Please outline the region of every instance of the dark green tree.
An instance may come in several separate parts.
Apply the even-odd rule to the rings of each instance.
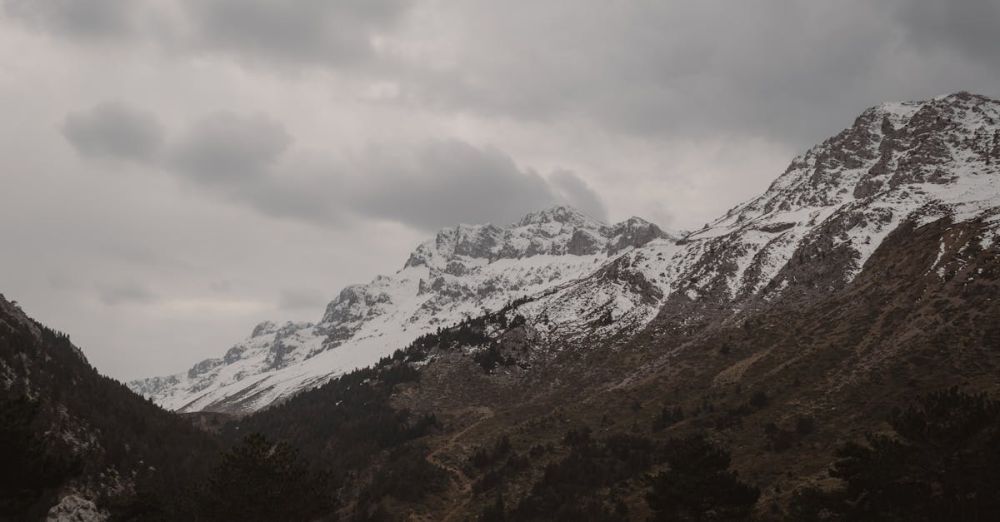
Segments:
[[[308,520],[331,512],[333,508],[330,489],[324,474],[315,472],[298,456],[297,451],[285,443],[273,442],[258,434],[245,437],[242,442],[225,454],[221,462],[211,473],[204,492],[203,511],[210,520],[256,521],[291,520]]]
[[[43,496],[80,471],[79,463],[45,452],[46,445],[32,425],[41,409],[39,403],[23,397],[0,400],[0,520],[11,520],[31,518],[32,509]]]
[[[830,475],[843,480],[843,487],[833,491],[805,490],[795,497],[791,505],[791,515],[797,519],[881,520],[918,521],[955,520],[972,521],[1000,520],[1000,403],[990,400],[984,395],[970,395],[953,388],[946,391],[929,394],[908,409],[894,413],[889,420],[895,434],[868,435],[864,444],[849,441],[839,448]]]
[[[669,440],[666,446],[666,453],[669,469],[654,476],[651,490],[647,494],[647,502],[655,514],[654,520],[669,521],[747,520],[759,496],[759,490],[742,482],[729,468],[731,458],[727,451],[711,443],[700,435],[686,438]]]
[[[652,432],[660,432],[667,428],[684,419],[684,414],[683,409],[679,406],[670,407],[664,406],[659,414],[654,420],[652,424]]]

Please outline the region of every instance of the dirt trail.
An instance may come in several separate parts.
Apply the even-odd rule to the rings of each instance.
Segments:
[[[478,413],[481,417],[473,423],[450,436],[445,443],[426,456],[426,460],[430,463],[440,467],[450,472],[458,485],[458,494],[463,498],[440,520],[444,521],[453,520],[459,511],[466,506],[471,499],[472,480],[459,468],[440,460],[439,455],[447,452],[459,444],[458,441],[468,432],[494,416],[494,412],[491,408],[484,406],[480,407],[471,407],[460,411],[464,413]]]

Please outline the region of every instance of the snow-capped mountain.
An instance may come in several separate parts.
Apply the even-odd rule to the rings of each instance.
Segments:
[[[515,299],[534,295],[587,275],[617,256],[653,241],[673,242],[674,236],[637,217],[609,226],[568,207],[560,206],[525,216],[510,226],[462,225],[441,230],[434,238],[418,246],[397,274],[377,277],[368,284],[348,286],[331,302],[318,323],[260,323],[248,338],[229,349],[223,357],[200,362],[185,373],[130,382],[129,387],[169,409],[181,411],[213,410],[244,411],[257,409],[350,370],[368,365],[404,346],[421,335],[501,307]]]
[[[790,294],[817,297],[849,283],[888,235],[901,226],[917,227],[942,218],[958,221],[979,220],[986,225],[982,246],[994,243],[1000,223],[1000,102],[965,92],[925,101],[881,104],[862,113],[852,126],[795,158],[763,195],[737,206],[702,229],[678,239],[637,218],[609,227],[564,206],[531,215],[508,227],[464,225],[444,230],[415,250],[400,272],[342,290],[318,324],[259,324],[249,339],[233,347],[223,358],[203,361],[184,374],[133,382],[132,388],[171,409],[186,411],[203,409],[246,410],[259,408],[345,371],[374,362],[422,334],[502,306],[516,298],[527,297],[507,313],[526,317],[535,335],[533,358],[570,344],[584,347],[613,339],[626,340],[660,316],[684,325],[711,313],[724,319]]]
[[[731,313],[772,300],[790,288],[804,293],[802,281],[809,280],[810,291],[821,294],[849,283],[885,238],[904,223],[916,227],[944,217],[959,222],[982,219],[988,233],[980,239],[984,248],[995,242],[1000,224],[1000,101],[963,92],[919,102],[887,103],[865,110],[851,127],[798,156],[761,196],[735,207],[715,221],[677,241],[654,241],[612,260],[584,279],[527,303],[510,313],[526,315],[541,334],[560,341],[598,334],[637,332],[659,314],[672,314],[683,324],[706,312],[703,302],[717,313]]]

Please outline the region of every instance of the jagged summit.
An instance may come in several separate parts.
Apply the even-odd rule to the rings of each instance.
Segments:
[[[550,208],[530,213],[517,222],[517,226],[523,226],[550,223],[570,224],[576,226],[600,226],[605,224],[573,207],[566,205],[557,205]]]
[[[505,226],[491,225],[460,225],[440,230],[434,238],[420,245],[409,257],[404,267],[427,266],[444,270],[452,262],[469,262],[480,260],[491,263],[501,259],[515,259],[543,255],[555,256],[568,255],[584,256],[602,253],[613,255],[629,247],[635,247],[656,239],[668,239],[673,237],[650,222],[634,217],[620,223],[610,226],[569,206],[562,205],[529,214],[513,224]]]
[[[1000,152],[1000,101],[967,92],[958,92],[929,100],[885,103],[866,109],[850,127],[795,158],[783,174],[775,180],[763,195],[731,210],[727,214],[691,236],[704,237],[704,232],[714,233],[794,212],[810,214],[811,210],[831,209],[837,206],[879,199],[905,199],[920,200],[922,195],[935,194],[950,204],[958,205],[976,200],[975,192],[991,195],[996,191],[982,185],[996,183]]]

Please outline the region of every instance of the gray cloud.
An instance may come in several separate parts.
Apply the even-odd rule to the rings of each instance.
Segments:
[[[594,217],[605,220],[607,219],[607,212],[603,202],[598,194],[581,178],[569,170],[561,169],[556,171],[549,176],[550,184],[560,199],[570,205]]]
[[[260,114],[249,116],[220,112],[202,118],[175,140],[171,147],[164,168],[195,184],[235,202],[247,205],[268,216],[303,220],[326,225],[340,222],[340,209],[333,203],[336,192],[325,180],[291,175],[279,167],[293,141],[283,124],[267,116]]]
[[[201,183],[210,184],[227,184],[235,180],[253,179],[264,175],[292,143],[292,139],[282,124],[264,115],[242,116],[227,112],[219,112],[201,119],[178,139],[171,149],[169,162],[177,170]]]
[[[432,141],[418,146],[373,146],[349,161],[328,161],[329,166],[298,172],[295,164],[284,156],[294,141],[283,124],[263,114],[248,116],[223,111],[203,117],[173,140],[159,166],[185,180],[232,201],[247,205],[266,215],[328,225],[341,223],[345,213],[398,222],[428,231],[457,223],[510,222],[529,212],[562,202],[575,206],[602,220],[608,216],[600,197],[577,174],[561,169],[547,178],[531,170],[519,168],[511,157],[495,148],[478,148],[459,140]],[[139,125],[141,112],[115,105],[102,105],[88,112],[67,116],[65,135],[84,155],[124,157],[157,164],[151,139],[139,139],[151,125]],[[163,135],[156,133],[157,147]]]
[[[151,161],[159,150],[163,142],[164,132],[158,121],[151,113],[133,108],[120,102],[105,102],[88,110],[69,114],[65,119],[62,130],[64,136],[82,156],[112,158],[140,161]]]
[[[406,102],[448,113],[474,113],[486,118],[505,117],[534,122],[581,121],[600,128],[658,139],[764,136],[797,147],[808,145],[838,129],[830,120],[886,99],[921,98],[971,87],[968,80],[1000,82],[1000,56],[993,43],[1000,7],[993,0],[967,0],[955,5],[927,0],[905,0],[790,3],[783,0],[607,3],[554,0],[519,9],[487,0],[464,2],[445,11],[432,2],[409,0],[351,0],[346,2],[249,0],[102,0],[86,7],[69,0],[5,0],[8,13],[71,37],[82,34],[132,35],[181,52],[222,54],[249,63],[285,69],[289,66],[352,67],[350,73],[362,81],[390,81],[399,86]],[[933,57],[918,50],[941,46],[955,51],[951,57]],[[975,64],[986,65],[990,70],[972,71]]]
[[[588,4],[567,0],[535,4],[531,10],[510,9],[504,3],[468,2],[444,15],[450,28],[468,29],[441,51],[449,57],[444,66],[426,67],[411,63],[403,84],[411,95],[444,111],[474,112],[485,117],[510,117],[547,124],[563,121],[582,121],[603,129],[658,139],[704,139],[711,136],[764,137],[801,147],[822,139],[862,108],[890,99],[923,98],[964,88],[961,82],[987,85],[983,77],[1000,81],[998,67],[983,76],[967,67],[975,57],[995,66],[1000,58],[995,41],[997,3],[990,0],[975,0],[954,5],[922,0],[815,2],[788,2],[779,0],[678,2],[636,2]],[[957,50],[959,57],[916,56],[912,41],[946,42]]]
[[[156,299],[156,294],[143,285],[138,283],[129,281],[130,282],[119,282],[103,284],[98,285],[98,294],[101,302],[108,306],[116,306],[120,304],[150,303]]]
[[[993,0],[969,0],[954,2],[937,2],[933,0],[910,0],[901,4],[898,8],[898,14],[907,32],[908,39],[918,45],[927,46],[944,46],[955,50],[958,54],[968,56],[990,67],[1000,69],[1000,54],[997,50],[998,46],[997,34],[1000,27],[1000,3]]]
[[[429,230],[458,223],[507,223],[529,212],[544,208],[563,200],[551,184],[536,172],[519,168],[509,156],[494,148],[478,148],[457,140],[432,142],[402,154],[384,154],[379,150],[370,150],[363,164],[355,166],[365,174],[360,186],[350,189],[351,195],[346,202],[358,213],[376,218],[394,220]],[[602,207],[592,205],[598,198],[591,191],[588,210],[596,213],[596,217],[605,217]],[[557,176],[563,181],[572,174],[564,173]],[[578,186],[584,193],[586,186]]]
[[[73,0],[3,0],[3,7],[6,14],[23,20],[40,29],[72,38],[93,39],[104,39],[132,34],[136,7],[140,7],[143,2],[139,0],[89,0],[85,2]]]
[[[299,310],[306,309],[311,311],[315,311],[321,308],[329,301],[329,297],[313,289],[283,289],[280,294],[278,301],[278,307],[284,310]]]
[[[409,2],[402,0],[352,0],[332,2],[323,0],[301,0],[280,2],[269,0],[187,0],[182,3],[193,29],[193,44],[205,49],[225,51],[252,61],[268,60],[278,62],[336,64],[356,62],[373,56],[372,37],[375,32],[390,27],[400,16]]]
[[[433,141],[418,145],[373,146],[347,160],[329,161],[327,166],[300,170],[293,160],[274,167],[280,148],[265,146],[278,140],[245,139],[249,135],[269,135],[273,132],[247,132],[259,125],[249,125],[232,142],[256,143],[256,150],[270,150],[234,170],[229,160],[196,162],[200,168],[183,171],[183,176],[267,215],[295,219],[327,226],[340,226],[347,215],[391,221],[424,230],[431,230],[459,223],[508,223],[527,213],[559,203],[575,204],[601,220],[607,217],[599,196],[572,172],[560,171],[547,179],[535,172],[518,167],[509,156],[494,148],[478,148],[458,140]],[[241,158],[252,157],[248,149],[231,144],[224,146]],[[199,148],[211,141],[200,135]]]
[[[340,66],[359,63],[374,56],[373,40],[378,33],[388,30],[407,12],[412,2],[408,0],[350,0],[333,2],[321,0],[87,0],[2,0],[5,13],[33,27],[57,36],[80,41],[109,41],[127,38],[149,40],[166,48],[197,53],[227,53],[247,62],[286,65],[318,64]]]

